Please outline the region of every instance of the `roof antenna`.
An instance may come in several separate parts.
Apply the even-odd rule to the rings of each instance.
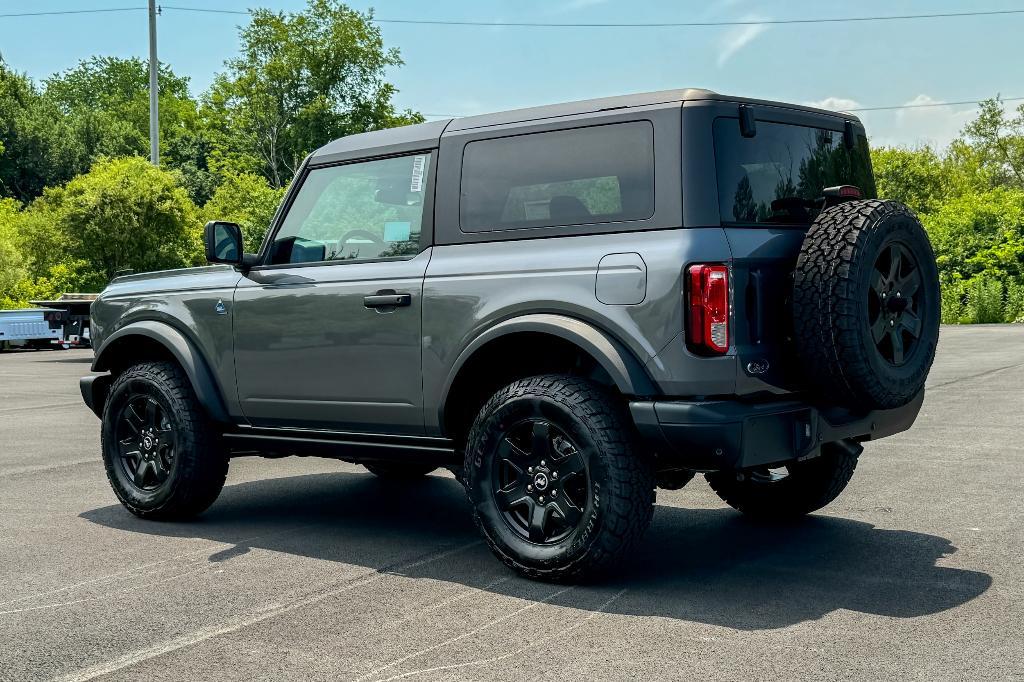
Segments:
[[[756,134],[756,124],[753,109],[746,105],[741,104],[739,107],[739,123],[741,135],[745,138],[753,138]]]

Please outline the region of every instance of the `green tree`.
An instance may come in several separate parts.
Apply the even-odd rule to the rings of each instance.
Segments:
[[[45,95],[63,113],[83,148],[88,164],[102,156],[149,156],[149,99],[148,62],[138,58],[93,57],[64,72],[45,80]],[[207,161],[212,145],[195,101],[189,93],[189,79],[175,74],[168,65],[160,64],[158,77],[161,164],[182,171],[183,182],[194,200],[203,204],[212,194],[217,181],[209,170]]]
[[[271,188],[262,176],[250,173],[233,173],[225,177],[211,199],[203,208],[204,221],[215,220],[224,220],[238,223],[242,228],[246,252],[256,252],[260,247],[274,215],[284,195],[284,189]]]
[[[397,48],[384,49],[379,29],[371,22],[372,14],[358,12],[335,0],[309,0],[305,12],[279,13],[261,9],[251,11],[251,22],[241,30],[241,56],[226,62],[227,71],[217,76],[207,97],[206,112],[212,127],[218,130],[216,145],[224,156],[258,161],[260,169],[274,188],[285,186],[306,154],[336,137],[424,120],[416,112],[396,112],[391,101],[396,89],[385,81],[385,69],[402,64]]]
[[[915,149],[895,148],[883,148],[872,150],[872,162],[879,197],[899,201],[918,214],[930,213],[941,205],[950,189],[951,178],[946,162],[929,145]]]
[[[130,268],[136,271],[149,271],[181,267],[200,263],[200,241],[198,211],[180,184],[177,174],[153,166],[145,159],[137,156],[117,159],[100,159],[88,173],[77,177],[63,187],[50,189],[27,211],[26,238],[36,256],[36,274],[51,273],[56,266],[85,262],[86,266],[79,276],[82,286],[91,290],[101,289],[118,270]],[[46,252],[55,253],[55,257],[46,258]]]
[[[14,293],[18,284],[27,278],[28,271],[26,265],[26,259],[21,249],[18,236],[17,227],[18,214],[21,207],[14,199],[0,199],[0,307],[9,307],[13,303]]]
[[[80,170],[83,153],[60,113],[37,89],[27,76],[13,71],[0,59],[0,195],[15,198],[23,202],[28,201],[40,194],[45,186],[64,183]]]
[[[979,165],[987,171],[991,179],[992,186],[1007,186],[1024,189],[1024,105],[1019,106],[1013,115],[1007,114],[999,97],[981,102],[979,116],[964,128],[964,140],[977,156]]]
[[[986,192],[965,194],[948,198],[933,212],[921,216],[935,251],[940,272],[944,279],[958,278],[967,279],[985,273],[1000,277],[1021,278],[1024,274],[1024,191],[1014,189],[1000,188]]]

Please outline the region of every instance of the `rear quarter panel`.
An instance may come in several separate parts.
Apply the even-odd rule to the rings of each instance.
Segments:
[[[688,353],[683,342],[682,275],[686,263],[698,260],[729,261],[729,245],[720,227],[700,230],[672,229],[587,236],[521,240],[434,247],[424,285],[423,322],[425,411],[428,433],[439,431],[438,414],[442,393],[461,351],[486,330],[504,320],[530,313],[556,313],[585,321],[620,342],[643,364],[657,387],[667,395],[730,393],[735,381],[734,358],[699,358]],[[604,256],[625,253],[638,253],[646,267],[646,292],[641,303],[628,305],[604,304],[596,298],[597,267]]]

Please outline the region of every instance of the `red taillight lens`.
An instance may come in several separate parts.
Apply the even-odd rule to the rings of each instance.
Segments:
[[[688,321],[687,338],[691,349],[716,354],[724,354],[729,348],[729,301],[728,268],[724,265],[703,265],[699,264],[688,267]]]

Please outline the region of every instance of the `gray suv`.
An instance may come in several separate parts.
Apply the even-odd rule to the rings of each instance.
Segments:
[[[81,380],[83,399],[102,420],[102,453],[113,490],[129,512],[148,519],[198,515],[217,499],[233,455],[316,455],[360,463],[379,477],[409,479],[448,467],[463,481],[481,534],[500,560],[530,578],[577,580],[606,570],[638,542],[651,519],[656,487],[678,489],[701,472],[725,502],[753,518],[784,518],[816,511],[837,497],[852,475],[864,442],[907,430],[918,415],[938,336],[939,294],[934,255],[918,220],[901,204],[877,200],[864,129],[853,116],[690,89],[616,97],[427,123],[345,137],[314,151],[302,164],[258,254],[243,253],[239,226],[215,221],[204,228],[208,267],[118,277],[91,307],[95,374]]]

